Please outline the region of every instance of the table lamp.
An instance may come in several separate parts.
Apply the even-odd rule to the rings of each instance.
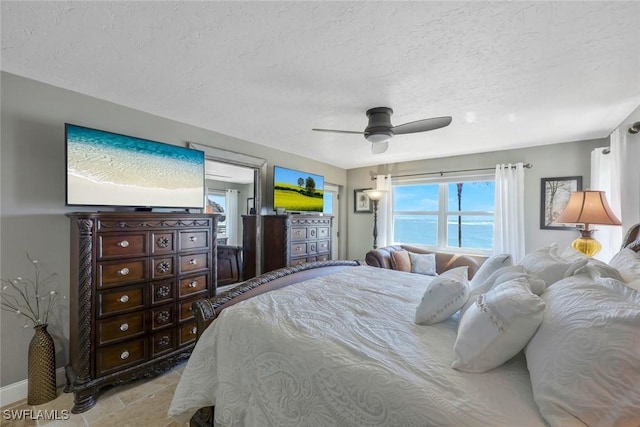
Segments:
[[[562,213],[555,219],[554,223],[582,224],[583,228],[579,229],[580,237],[572,242],[572,247],[576,250],[590,257],[599,252],[602,246],[598,241],[593,238],[593,233],[596,229],[591,229],[590,225],[594,224],[607,225],[621,225],[621,221],[616,217],[609,205],[604,191],[585,190],[572,193],[568,202]]]

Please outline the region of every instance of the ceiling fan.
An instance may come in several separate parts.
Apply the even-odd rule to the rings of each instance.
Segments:
[[[377,107],[368,110],[366,113],[370,121],[364,131],[353,131],[329,129],[320,129],[314,128],[313,131],[355,134],[362,134],[366,139],[372,143],[372,154],[380,154],[385,152],[388,147],[388,141],[395,135],[421,132],[433,130],[448,126],[452,120],[451,116],[423,119],[403,124],[396,126],[392,126],[390,118],[394,111],[388,107]]]

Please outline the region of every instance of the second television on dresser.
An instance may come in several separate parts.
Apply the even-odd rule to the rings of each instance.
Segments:
[[[274,166],[273,181],[273,190],[274,210],[283,209],[288,212],[302,212],[323,213],[324,186],[324,177],[320,175],[310,173],[278,166]]]

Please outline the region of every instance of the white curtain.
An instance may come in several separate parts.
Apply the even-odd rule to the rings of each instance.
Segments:
[[[227,241],[227,245],[238,246],[239,244],[239,234],[238,230],[239,218],[238,203],[239,191],[234,189],[227,189],[226,192],[226,227],[228,240]]]
[[[610,147],[605,147],[594,149],[591,154],[591,176],[590,189],[604,191],[610,206],[618,218],[621,218],[621,173],[622,167],[621,138],[619,130],[617,129],[610,135]],[[622,227],[616,226],[611,226],[597,225],[594,236],[602,245],[602,250],[593,257],[608,262],[615,253],[619,250],[622,240]]]
[[[494,234],[494,254],[510,253],[515,264],[525,256],[524,221],[524,166],[522,162],[514,165],[497,165],[495,172],[495,201]]]
[[[620,166],[619,173],[619,185],[621,197],[621,217],[622,225],[621,232],[623,233],[635,224],[640,223],[640,169],[638,166],[638,159],[640,159],[640,134],[631,134],[627,131],[631,123],[625,123],[620,127],[621,131],[612,133],[611,144],[612,153],[616,156],[617,161]],[[636,115],[634,121],[639,120]]]
[[[392,194],[391,175],[377,175],[376,180],[376,189],[388,191],[383,198],[379,201],[378,208],[378,229],[377,246],[382,247],[387,246],[393,243],[392,202]]]

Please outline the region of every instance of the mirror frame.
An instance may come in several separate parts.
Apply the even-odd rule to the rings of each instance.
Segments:
[[[205,152],[205,159],[239,166],[249,168],[254,170],[254,205],[256,208],[256,216],[260,217],[262,209],[262,177],[267,175],[267,161],[264,159],[244,154],[192,142],[188,142],[189,149],[190,148]],[[262,256],[260,248],[262,247],[261,242],[261,237],[262,233],[260,220],[256,217],[256,274],[260,274],[262,270]],[[243,277],[243,281],[250,278]]]

